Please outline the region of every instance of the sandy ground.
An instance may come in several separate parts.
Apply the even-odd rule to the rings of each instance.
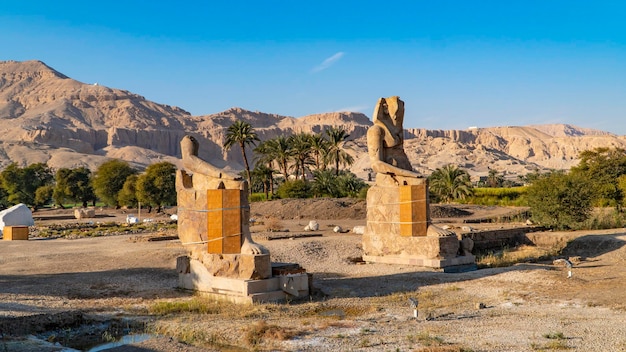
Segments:
[[[28,241],[0,241],[0,351],[26,351],[24,342],[16,346],[14,336],[43,335],[77,311],[92,324],[94,319],[146,319],[152,324],[199,327],[220,337],[220,345],[189,346],[167,336],[117,348],[118,351],[176,351],[225,350],[244,350],[252,347],[241,340],[250,325],[262,322],[297,332],[296,336],[286,339],[269,339],[253,348],[262,350],[311,351],[414,351],[530,351],[566,348],[578,351],[626,351],[626,231],[622,229],[573,233],[544,233],[543,238],[573,238],[563,252],[568,256],[581,256],[583,260],[573,268],[573,278],[567,278],[567,269],[549,262],[520,264],[511,267],[486,269],[453,274],[408,266],[354,263],[361,254],[360,236],[351,233],[337,234],[331,230],[336,225],[349,229],[364,222],[355,204],[341,205],[351,216],[345,216],[332,205],[325,204],[327,214],[317,209],[318,205],[277,203],[269,206],[253,205],[252,213],[257,223],[252,229],[254,238],[270,249],[273,261],[297,262],[313,275],[316,293],[308,302],[293,302],[275,306],[242,309],[261,309],[264,313],[244,318],[230,318],[222,316],[164,317],[146,316],[147,308],[155,302],[191,300],[194,294],[176,289],[175,258],[185,253],[179,241],[149,241],[155,234],[128,235],[75,239],[32,239]],[[299,234],[312,217],[312,206],[320,221],[320,237],[269,240],[278,234]],[[471,216],[502,215],[503,209],[475,209]],[[408,301],[410,297],[420,299],[417,320]],[[458,217],[434,219],[439,223],[460,226]],[[58,345],[37,346],[32,351],[62,350]],[[264,230],[270,220],[284,231],[277,233]],[[114,213],[106,221],[125,219],[125,213]],[[38,222],[55,221],[53,213]],[[313,310],[316,314],[301,314]]]

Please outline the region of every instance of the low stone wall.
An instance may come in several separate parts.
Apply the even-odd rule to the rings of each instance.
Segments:
[[[517,228],[480,231],[462,233],[463,236],[471,238],[474,242],[474,252],[495,249],[500,249],[506,246],[513,247],[522,244],[535,244],[528,238],[527,234],[530,233],[544,230],[545,228],[533,226],[526,226]]]

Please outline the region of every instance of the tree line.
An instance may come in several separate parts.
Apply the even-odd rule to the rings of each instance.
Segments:
[[[349,135],[343,128],[331,126],[322,133],[299,133],[288,136],[282,135],[261,142],[256,132],[249,123],[242,121],[236,121],[227,130],[224,148],[228,149],[235,145],[239,146],[245,166],[245,176],[248,180],[251,192],[264,193],[266,200],[275,195],[282,198],[335,197],[356,196],[363,192],[367,185],[348,170],[342,170],[341,167],[347,167],[353,164],[354,160],[344,149],[344,144]],[[250,170],[246,148],[254,146],[253,150],[255,163],[254,169]]]
[[[330,127],[322,134],[301,133],[288,136],[281,136],[261,142],[252,126],[245,121],[237,121],[228,128],[224,145],[227,150],[236,145],[240,146],[245,166],[245,176],[249,182],[251,191],[265,193],[265,199],[269,199],[271,194],[282,198],[320,196],[340,197],[357,195],[367,185],[347,170],[340,170],[340,166],[350,166],[354,160],[343,148],[343,144],[349,136],[342,128]],[[19,203],[23,203],[35,209],[48,205],[62,207],[67,204],[95,205],[98,200],[111,207],[135,207],[140,203],[151,211],[154,206],[160,212],[163,205],[176,205],[175,173],[177,168],[170,162],[161,162],[148,166],[144,172],[139,172],[124,161],[113,159],[102,164],[93,172],[85,167],[63,168],[53,171],[44,163],[36,163],[23,167],[13,162],[0,173],[0,209]],[[251,171],[245,149],[254,144],[255,166]]]
[[[176,167],[170,162],[161,162],[148,166],[144,172],[140,173],[126,162],[114,159],[101,164],[93,174],[87,167],[67,168],[61,168],[53,172],[45,163],[36,163],[22,168],[15,163],[10,164],[0,174],[0,207],[5,208],[22,202],[35,210],[49,204],[61,207],[71,203],[86,207],[90,204],[94,206],[98,200],[111,207],[129,206],[136,207],[139,202],[147,207],[150,212],[154,206],[160,212],[163,205],[176,205],[175,175]]]
[[[364,196],[368,186],[365,182],[340,166],[348,167],[355,161],[344,149],[344,144],[349,136],[341,127],[330,127],[322,133],[299,133],[288,136],[282,135],[261,142],[253,127],[245,121],[237,121],[227,129],[225,150],[236,145],[240,147],[245,166],[244,175],[248,180],[251,192],[263,193],[266,200],[272,197],[287,198]],[[110,160],[100,165],[93,173],[85,167],[57,169],[54,173],[46,164],[36,163],[22,168],[13,162],[0,173],[0,209],[22,202],[35,209],[51,204],[61,207],[68,203],[80,204],[84,207],[99,200],[111,207],[146,205],[150,212],[154,206],[160,212],[163,205],[176,205],[175,166],[167,161],[150,165],[142,172],[132,168],[126,161]],[[520,205],[530,206],[533,220],[547,227],[561,229],[579,229],[591,217],[593,207],[614,207],[620,224],[626,199],[626,150],[618,148],[598,148],[580,153],[580,163],[567,171],[556,170],[545,173],[531,173],[519,179],[527,186],[516,187],[515,192],[481,192],[521,198]],[[468,172],[454,165],[447,165],[437,169],[428,177],[432,202],[471,202],[477,190]],[[489,175],[478,186],[499,188],[519,185],[507,180],[495,170],[490,170]],[[250,171],[246,149],[253,145],[255,167]]]
[[[483,187],[516,188],[512,191],[496,192],[485,192],[480,188],[476,188],[470,180],[468,172],[454,165],[450,165],[437,169],[429,176],[430,192],[434,202],[463,202],[472,203],[477,190],[481,193],[504,197],[518,197],[517,204],[530,207],[532,218],[535,222],[549,228],[565,230],[570,229],[621,227],[626,223],[623,208],[626,204],[626,150],[619,148],[597,148],[581,152],[579,164],[567,170],[554,170],[543,173],[533,172],[519,178],[526,185],[520,188],[518,183],[505,180],[497,171],[491,170],[486,180],[479,185]],[[615,210],[610,219],[594,218],[593,207],[610,207]]]

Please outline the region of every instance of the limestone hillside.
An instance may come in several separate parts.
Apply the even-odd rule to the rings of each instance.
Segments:
[[[193,116],[181,108],[155,103],[128,91],[78,82],[58,72],[39,61],[2,61],[0,65],[0,169],[14,161],[23,166],[37,162],[45,162],[52,168],[85,166],[93,169],[109,158],[124,159],[139,169],[157,161],[169,161],[179,165],[180,152],[179,141],[187,133],[195,135],[201,143],[200,156],[220,166],[242,169],[240,152],[235,148],[227,153],[222,150],[227,127],[237,120],[246,120],[254,127],[262,140],[277,136],[301,132],[321,132],[328,126],[342,126],[350,135],[350,141],[345,144],[356,160],[351,171],[365,178],[369,167],[366,150],[365,132],[372,123],[366,115],[350,112],[317,114],[297,118],[233,108],[222,112],[201,116]],[[515,175],[538,169],[551,168],[568,168],[577,163],[577,157],[580,151],[602,146],[626,148],[626,138],[599,131],[584,129],[568,125],[543,125],[539,126],[482,128],[469,130],[435,130],[413,129],[407,126],[405,148],[416,169],[425,174],[448,163],[453,163],[469,170],[472,175],[485,175],[491,167]]]

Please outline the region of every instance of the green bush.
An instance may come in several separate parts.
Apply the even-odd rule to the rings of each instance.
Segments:
[[[466,200],[465,203],[478,205],[499,206],[527,206],[528,204],[526,197],[528,187],[522,186],[518,187],[512,187],[490,188],[488,187],[474,188],[474,194]]]
[[[279,186],[276,192],[279,197],[284,199],[289,198],[308,198],[311,196],[311,192],[310,185],[306,181],[302,180],[290,180],[285,182]]]
[[[250,199],[250,202],[258,202],[267,200],[264,193],[252,193],[249,199]]]
[[[534,221],[544,226],[561,230],[580,228],[583,223],[590,217],[592,208],[591,204],[593,195],[593,192],[588,180],[578,174],[559,172],[553,172],[537,178],[528,189],[527,194],[528,199]]]

